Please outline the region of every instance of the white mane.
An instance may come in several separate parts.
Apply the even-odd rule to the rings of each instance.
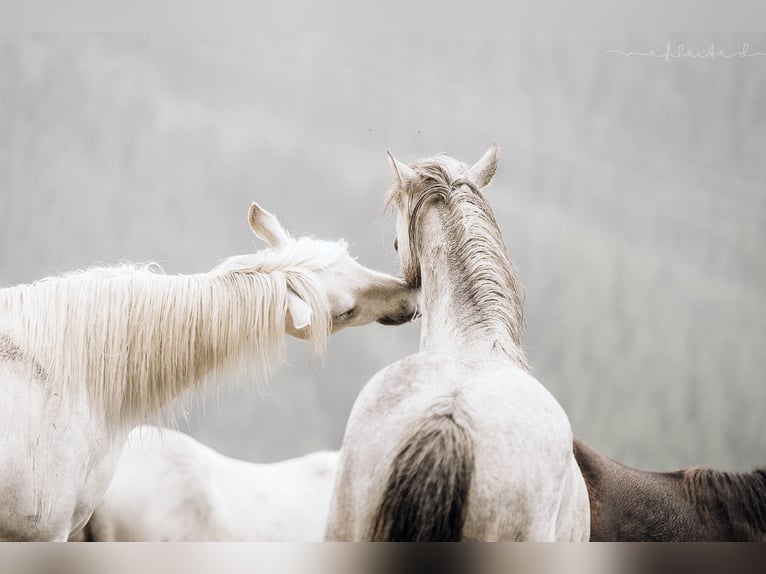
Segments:
[[[447,243],[459,290],[462,309],[467,312],[463,320],[465,326],[482,326],[495,347],[525,370],[529,369],[526,357],[521,346],[524,324],[522,290],[491,207],[478,187],[464,176],[468,173],[467,166],[445,155],[438,155],[432,158],[419,161],[412,164],[413,179],[405,186],[395,184],[386,201],[387,207],[398,201],[406,205],[409,212],[409,234],[410,258],[408,267],[402,270],[410,285],[419,285],[421,281],[421,238],[419,234],[421,213],[435,201],[444,208],[442,223],[449,239]]]
[[[318,286],[314,272],[346,254],[345,244],[303,239],[280,251],[264,250],[255,254],[231,257],[208,273],[189,275],[164,275],[156,264],[93,268],[0,290],[0,322],[10,330],[0,334],[6,346],[13,346],[15,352],[5,354],[29,366],[30,380],[50,387],[51,396],[58,388],[86,388],[92,404],[105,409],[110,420],[136,421],[158,412],[164,405],[190,387],[240,371],[252,376],[268,376],[273,367],[284,360],[284,338],[288,293],[290,289],[311,307],[313,320],[308,333],[313,352],[323,352],[331,322],[328,300]]]

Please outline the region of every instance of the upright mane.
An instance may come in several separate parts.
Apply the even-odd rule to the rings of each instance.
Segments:
[[[274,366],[284,360],[284,339],[288,292],[293,291],[311,307],[313,319],[308,335],[315,354],[323,351],[331,322],[328,300],[319,287],[314,273],[345,252],[345,245],[301,239],[281,251],[263,250],[255,254],[229,258],[210,272],[191,275],[164,275],[156,264],[93,268],[0,290],[0,315],[4,345],[22,364],[27,357],[32,380],[50,387],[49,396],[58,396],[58,390],[85,384],[92,404],[105,408],[111,420],[140,419],[155,413],[188,388],[243,372],[249,376],[267,377]]]
[[[709,469],[694,468],[683,471],[683,486],[686,497],[695,507],[703,523],[718,522],[730,530],[732,538],[738,540],[766,540],[766,469],[759,469],[749,473],[722,472]]]
[[[450,264],[461,276],[455,283],[462,303],[471,307],[465,318],[470,325],[486,327],[491,333],[507,335],[495,338],[494,344],[522,368],[528,369],[526,357],[521,347],[524,325],[522,289],[515,275],[512,263],[492,209],[477,186],[459,173],[452,173],[445,161],[449,157],[441,155],[434,158],[418,161],[411,166],[417,176],[412,181],[394,186],[386,201],[388,207],[396,201],[409,206],[409,225],[410,267],[403,270],[405,278],[411,286],[419,286],[421,279],[420,253],[422,249],[420,233],[421,214],[429,204],[438,203],[442,208],[442,221],[449,238]]]

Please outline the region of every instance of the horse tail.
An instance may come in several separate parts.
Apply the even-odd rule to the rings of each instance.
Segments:
[[[69,538],[68,542],[95,542],[96,540],[93,532],[92,525],[92,521],[88,520],[84,527],[76,534]]]
[[[468,497],[474,470],[474,452],[472,438],[466,424],[460,421],[468,419],[453,409],[452,413],[431,413],[418,427],[395,457],[368,538],[373,541],[459,541],[462,537],[467,510]]]

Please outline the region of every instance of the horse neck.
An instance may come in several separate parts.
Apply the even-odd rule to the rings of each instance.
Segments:
[[[157,412],[187,389],[204,384],[206,380],[235,374],[242,370],[252,375],[268,372],[270,365],[283,357],[286,290],[270,273],[232,272],[177,276],[167,276],[136,268],[106,276],[82,274],[19,288],[12,305],[25,334],[22,343],[46,370],[48,378],[70,385],[84,385],[94,409],[105,412],[107,419],[117,426],[131,426]]]
[[[154,344],[144,350],[143,358],[130,353],[129,373],[139,374],[126,380],[127,407],[139,406],[138,415],[147,409],[153,410],[170,401],[188,389],[202,385],[206,381],[237,376],[241,371],[247,378],[269,373],[272,363],[283,360],[284,324],[286,312],[286,293],[269,274],[253,272],[228,272],[220,274],[204,274],[188,277],[173,277],[163,297],[166,311],[154,324]],[[154,404],[146,404],[141,398],[153,396],[160,400]]]
[[[494,223],[476,221],[482,216],[474,214],[464,217],[451,211],[461,208],[438,203],[430,206],[419,217],[418,244],[423,296],[423,325],[421,333],[421,350],[454,351],[490,358],[500,356],[508,357],[524,369],[528,367],[520,342],[523,321],[516,284],[509,261],[503,252],[484,248],[477,238],[468,236],[481,228],[492,226],[499,233]]]

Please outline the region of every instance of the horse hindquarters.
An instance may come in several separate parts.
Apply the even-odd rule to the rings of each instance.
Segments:
[[[577,541],[582,542],[589,541],[590,533],[590,508],[588,490],[576,459],[572,456],[564,480],[556,523],[555,540],[560,541]]]

